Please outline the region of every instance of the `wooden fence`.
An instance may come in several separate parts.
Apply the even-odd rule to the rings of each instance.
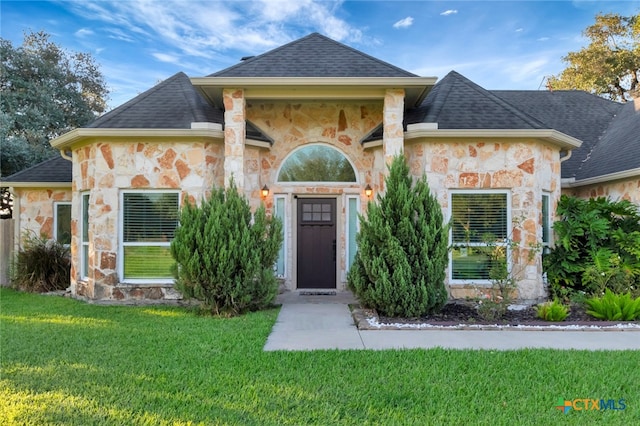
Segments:
[[[0,285],[7,286],[10,284],[10,266],[12,262],[14,250],[14,227],[15,219],[4,219],[0,221]]]

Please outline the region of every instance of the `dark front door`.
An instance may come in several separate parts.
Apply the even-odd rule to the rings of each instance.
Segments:
[[[297,288],[336,288],[336,199],[297,199]]]

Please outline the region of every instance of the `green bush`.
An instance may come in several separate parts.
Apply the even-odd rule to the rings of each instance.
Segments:
[[[587,299],[586,303],[588,307],[587,314],[599,319],[614,321],[633,321],[640,318],[640,297],[633,299],[630,293],[620,294],[614,294],[611,290],[606,289],[604,296]]]
[[[282,224],[278,218],[267,218],[264,207],[258,208],[253,217],[247,199],[240,195],[233,181],[227,189],[215,189],[208,200],[203,200],[199,207],[186,202],[180,213],[180,223],[171,244],[171,252],[176,262],[174,270],[176,288],[186,296],[202,301],[207,309],[217,315],[236,315],[246,311],[262,309],[269,306],[276,296],[278,287],[273,268],[282,240]]]
[[[558,299],[553,299],[555,300],[547,302],[537,305],[535,308],[538,318],[542,319],[546,321],[555,322],[560,322],[565,320],[569,313],[569,308],[558,301]]]
[[[600,294],[607,288],[617,292],[638,292],[640,281],[640,215],[637,206],[625,200],[615,202],[604,198],[586,200],[562,195],[556,212],[561,219],[554,224],[556,240],[555,246],[544,257],[544,266],[548,279],[552,296],[567,299],[574,291],[584,291],[590,294]]]
[[[448,227],[444,222],[441,208],[436,198],[431,194],[424,176],[414,184],[404,157],[398,156],[392,162],[386,182],[385,195],[378,195],[376,203],[370,202],[367,208],[367,216],[360,218],[361,229],[357,236],[358,250],[348,276],[349,287],[364,305],[377,310],[384,315],[410,317],[422,316],[440,310],[446,302],[448,295],[444,283],[445,271],[448,261]]]
[[[39,237],[26,234],[23,245],[16,255],[12,277],[12,286],[23,291],[38,292],[47,292],[66,289],[70,284],[70,262],[69,249],[56,241],[43,236]]]

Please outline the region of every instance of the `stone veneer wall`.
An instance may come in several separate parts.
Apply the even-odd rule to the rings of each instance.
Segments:
[[[518,273],[518,297],[523,300],[533,300],[546,296],[542,278],[541,255],[536,255],[533,261],[529,261],[529,246],[541,241],[541,200],[543,191],[550,193],[553,209],[560,194],[560,166],[558,149],[532,140],[507,141],[477,140],[424,140],[405,145],[405,152],[409,160],[411,172],[416,176],[426,173],[429,185],[438,198],[446,218],[450,216],[449,198],[451,189],[509,189],[511,194],[512,240],[521,242],[519,252],[512,257],[512,270]],[[476,297],[477,293],[472,283],[464,284],[451,283],[449,287],[451,296],[455,298]]]
[[[639,206],[640,206],[640,177],[633,177],[635,178],[623,179],[609,182],[583,186],[572,188],[564,188],[562,191],[563,194],[570,195],[582,198],[586,198],[607,197],[613,200],[627,200]]]
[[[383,102],[331,102],[309,101],[292,102],[280,101],[266,102],[246,101],[246,118],[275,141],[270,149],[245,146],[244,157],[244,192],[255,208],[262,202],[272,212],[274,196],[287,195],[287,210],[291,214],[292,195],[321,196],[338,197],[338,244],[340,263],[338,286],[343,285],[346,278],[345,231],[342,227],[346,219],[345,195],[359,195],[361,200],[360,211],[365,211],[367,200],[362,190],[368,183],[376,190],[382,189],[386,168],[381,150],[364,150],[359,142],[380,124],[383,118]],[[313,143],[325,144],[336,148],[348,158],[356,172],[357,183],[313,183],[277,182],[278,173],[284,161],[296,148]],[[288,249],[286,254],[287,276],[285,284],[290,290],[295,288],[293,263],[294,221],[289,217],[285,238]],[[265,200],[261,200],[260,188],[265,184],[270,188],[270,194]]]
[[[169,141],[163,140],[154,141],[149,139],[140,141],[105,140],[74,149],[73,180],[72,241],[72,257],[71,286],[73,294],[91,299],[168,299],[181,297],[169,285],[159,286],[120,284],[118,275],[119,195],[122,189],[182,189],[182,203],[187,196],[193,203],[208,194],[214,185],[223,186],[224,147],[222,141],[216,142],[190,139]],[[88,280],[79,280],[81,211],[82,205],[81,196],[86,191],[90,191],[89,208],[89,257]]]
[[[19,209],[16,226],[19,230],[20,235],[16,237],[16,243],[21,243],[25,233],[35,236],[39,236],[43,235],[49,238],[53,238],[54,232],[54,204],[57,202],[71,202],[72,198],[72,193],[71,189],[57,188],[52,189],[44,188],[15,188],[14,193]]]

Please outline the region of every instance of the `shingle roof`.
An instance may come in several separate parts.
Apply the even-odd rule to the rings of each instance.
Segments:
[[[576,181],[618,172],[640,168],[640,99],[635,102],[628,102],[620,107],[618,113],[607,128],[599,141],[587,155],[586,159],[576,174]]]
[[[212,74],[208,77],[418,77],[416,75],[385,62],[317,33],[313,33],[307,36],[257,56],[245,60],[238,64]]]
[[[589,154],[609,125],[614,116],[621,110],[622,105],[585,92],[572,90],[571,91],[491,91],[496,95],[515,106],[520,110],[534,117],[544,123],[546,128],[551,128],[581,140],[583,144],[580,148],[573,150],[571,157],[562,164],[562,178],[568,178],[575,177]]]
[[[438,129],[541,129],[548,128],[542,122],[520,110],[496,95],[469,80],[455,71],[451,72],[436,84],[420,107],[407,111],[405,124],[424,123],[438,123]]]
[[[23,183],[46,182],[58,182],[71,184],[72,180],[72,162],[65,159],[58,155],[55,157],[47,160],[2,179],[2,184],[17,182]]]
[[[223,112],[212,107],[198,92],[193,86],[186,74],[180,72],[95,120],[87,127],[94,128],[147,128],[170,129],[189,129],[192,122],[202,122],[223,123]]]

